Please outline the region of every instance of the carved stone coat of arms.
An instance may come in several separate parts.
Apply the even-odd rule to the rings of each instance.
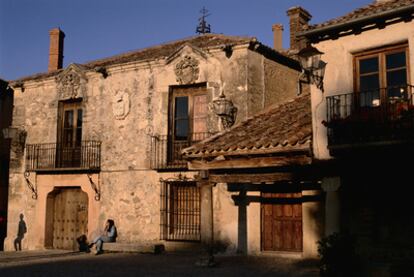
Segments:
[[[181,84],[189,84],[193,83],[198,79],[199,75],[199,66],[198,68],[199,63],[196,59],[188,55],[186,55],[181,61],[176,64],[175,68],[175,72],[177,81]]]
[[[113,104],[112,102],[113,109],[113,113],[115,117],[117,120],[124,120],[129,113],[130,109],[130,102],[129,95],[127,91],[120,90],[115,93],[115,94],[113,98]]]

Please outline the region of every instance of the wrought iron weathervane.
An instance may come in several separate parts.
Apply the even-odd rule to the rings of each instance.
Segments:
[[[203,9],[199,12],[203,14],[202,15],[199,19],[199,24],[196,29],[196,33],[201,34],[211,33],[211,29],[210,24],[207,23],[205,19],[206,17],[210,15],[205,7],[203,7]]]

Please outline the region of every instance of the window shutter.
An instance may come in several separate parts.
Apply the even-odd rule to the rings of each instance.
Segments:
[[[205,94],[201,95],[195,95],[193,98],[193,137],[192,141],[198,141],[204,139],[208,130],[207,125],[208,108],[207,103],[207,96],[208,95]]]

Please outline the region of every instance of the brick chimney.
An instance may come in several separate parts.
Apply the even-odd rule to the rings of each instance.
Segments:
[[[274,48],[276,51],[283,50],[282,38],[283,34],[283,25],[281,24],[275,24],[273,25],[272,26],[273,35],[274,41]]]
[[[290,49],[293,50],[299,50],[306,47],[306,39],[304,38],[299,39],[296,37],[297,33],[298,33],[304,30],[304,27],[308,25],[308,23],[312,17],[308,11],[299,6],[297,6],[290,8],[287,12],[288,17],[289,15],[290,21]]]
[[[50,39],[49,60],[48,68],[48,72],[56,70],[62,68],[63,62],[63,53],[64,39],[65,35],[63,31],[62,31],[58,28],[54,28],[49,31]]]

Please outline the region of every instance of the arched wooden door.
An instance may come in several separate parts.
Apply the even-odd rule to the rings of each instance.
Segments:
[[[60,249],[70,249],[74,250],[78,249],[76,238],[83,234],[87,235],[88,231],[87,229],[88,217],[88,195],[79,188],[62,188],[55,196],[53,206],[53,248]]]

